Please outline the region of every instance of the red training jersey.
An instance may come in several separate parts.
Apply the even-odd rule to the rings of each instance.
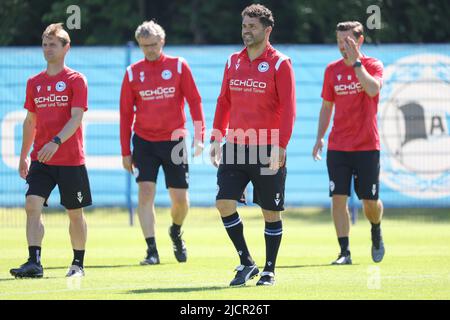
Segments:
[[[330,63],[325,70],[324,82],[321,97],[327,101],[334,102],[335,106],[333,126],[328,139],[328,149],[340,151],[359,151],[380,150],[380,141],[377,126],[377,114],[379,94],[372,98],[365,92],[357,78],[353,67],[345,65],[344,60],[340,60]],[[382,84],[383,70],[383,65],[379,60],[369,57],[364,57],[360,59],[366,71]]]
[[[36,131],[31,158],[32,161],[37,160],[37,155],[41,148],[60,132],[71,118],[71,108],[82,108],[85,112],[88,108],[87,95],[88,94],[87,81],[84,75],[65,66],[62,71],[56,75],[50,76],[44,71],[30,78],[27,83],[26,92],[26,100],[24,106],[25,109],[36,114]],[[50,160],[44,163],[48,165],[77,166],[85,164],[85,158],[83,148],[83,141],[82,126],[80,126],[70,138],[60,145],[57,151]]]
[[[186,118],[184,110],[185,98],[188,103],[195,130],[194,138],[203,142],[205,123],[200,95],[194,81],[190,68],[184,59],[179,57],[172,57],[161,54],[160,58],[154,62],[144,59],[128,67],[123,80],[120,101],[120,135],[122,156],[127,156],[131,154],[130,143],[133,121],[135,117],[133,129],[136,134],[147,141],[169,141],[184,137],[187,133],[185,126]]]
[[[256,60],[250,61],[246,47],[240,52],[234,53],[230,56],[225,67],[221,91],[218,98],[213,127],[221,132],[221,137],[217,137],[213,132],[212,140],[221,140],[225,135],[228,127],[227,141],[243,144],[276,145],[286,148],[291,136],[295,120],[296,112],[295,78],[290,58],[281,53],[268,44],[263,53]]]

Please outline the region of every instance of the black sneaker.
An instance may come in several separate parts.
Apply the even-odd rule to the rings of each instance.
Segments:
[[[153,265],[160,264],[160,261],[158,252],[155,247],[155,249],[149,250],[151,249],[147,249],[147,254],[146,258],[142,261],[141,260],[140,265]]]
[[[337,259],[330,264],[335,265],[351,265],[352,263],[352,261],[350,253],[340,253]]]
[[[173,244],[173,248],[174,254],[178,262],[186,262],[187,260],[187,252],[185,243],[183,239],[182,238],[182,233],[177,234],[173,234],[171,228],[169,228],[169,234]]]
[[[256,276],[258,275],[259,271],[256,265],[248,266],[240,265],[234,270],[237,271],[237,272],[234,279],[230,282],[230,286],[243,286],[245,285],[247,281],[252,279]]]
[[[22,264],[19,268],[11,269],[10,272],[11,275],[17,278],[42,278],[43,276],[43,269],[42,265],[34,262],[30,260],[29,259],[26,263]]]
[[[270,286],[274,285],[275,281],[274,276],[274,272],[264,271],[259,275],[261,276],[257,283],[255,284],[258,286]]]
[[[371,250],[372,258],[375,263],[377,263],[381,262],[383,258],[385,253],[385,249],[381,231],[381,227],[377,229],[372,229],[371,232],[372,246]]]

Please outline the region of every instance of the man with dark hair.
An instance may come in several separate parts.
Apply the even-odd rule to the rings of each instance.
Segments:
[[[82,208],[91,205],[91,196],[83,149],[83,137],[81,124],[84,112],[87,111],[87,83],[84,75],[65,66],[65,57],[70,47],[70,39],[68,34],[62,27],[62,23],[48,25],[42,36],[42,46],[47,65],[46,70],[30,78],[27,83],[25,107],[28,111],[23,126],[23,137],[19,168],[19,175],[27,181],[26,204],[27,222],[26,231],[29,253],[29,260],[18,268],[9,270],[12,275],[19,278],[29,277],[34,278],[43,277],[43,268],[41,264],[41,246],[44,233],[44,226],[42,220],[42,209],[55,186],[58,185],[62,204],[67,210],[70,220],[69,230],[74,254],[73,261],[67,273],[68,277],[84,276],[83,264],[87,232],[86,223]],[[30,168],[27,157],[32,144],[31,163]]]
[[[332,198],[332,214],[341,251],[338,257],[332,264],[343,265],[352,263],[349,245],[349,237],[350,225],[347,199],[350,194],[351,180],[353,176],[356,193],[363,203],[364,212],[372,226],[372,258],[374,262],[379,262],[383,259],[385,251],[380,225],[383,212],[383,205],[379,197],[380,144],[377,126],[377,112],[380,90],[382,85],[383,65],[379,60],[363,55],[360,50],[364,40],[362,23],[354,21],[339,23],[336,28],[337,44],[343,58],[328,65],[325,72],[322,94],[323,101],[320,113],[318,133],[316,142],[312,152],[314,160],[321,160],[320,154],[324,145],[323,138],[327,130],[335,106],[334,122],[329,138],[327,156],[327,165],[329,177],[329,193]]]
[[[253,202],[260,205],[265,221],[266,262],[257,285],[273,285],[276,260],[282,236],[282,223],[280,214],[283,210],[286,173],[286,148],[291,136],[295,119],[295,82],[293,68],[289,58],[273,48],[268,41],[274,24],[274,20],[271,11],[262,5],[251,5],[242,11],[242,36],[245,47],[241,52],[233,53],[229,58],[225,67],[221,91],[217,102],[210,154],[213,164],[218,167],[217,182],[219,189],[216,199],[216,206],[220,213],[224,226],[238,253],[240,261],[235,278],[231,281],[230,286],[241,286],[260,273],[248,250],[243,231],[243,224],[237,211],[237,204],[247,184],[251,181],[254,187]],[[228,128],[227,141],[221,149],[220,143]]]

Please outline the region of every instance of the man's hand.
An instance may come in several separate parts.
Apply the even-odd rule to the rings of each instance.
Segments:
[[[315,143],[312,154],[314,160],[317,161],[322,159],[321,155],[324,144],[324,139],[319,139],[316,141],[316,145]]]
[[[27,176],[29,171],[29,162],[28,158],[24,158],[19,160],[19,174],[21,178],[26,179]]]
[[[37,155],[38,162],[39,161],[43,163],[50,161],[53,156],[57,151],[59,149],[59,145],[54,142],[50,141],[41,148]]]
[[[122,156],[122,162],[123,168],[131,174],[135,173],[134,172],[133,169],[132,156],[130,155],[128,156]]]
[[[360,53],[358,47],[356,43],[351,37],[347,37],[345,40],[345,45],[344,43],[346,54],[347,54],[347,58],[352,66],[360,56]]]
[[[193,156],[196,157],[200,156],[202,153],[204,149],[204,144],[199,140],[194,140],[193,143],[194,152]]]
[[[221,147],[219,142],[214,141],[214,142],[211,143],[210,148],[210,159],[212,164],[217,168],[219,167],[221,156]]]
[[[286,151],[284,148],[277,146],[272,146],[271,151],[270,161],[269,168],[272,170],[277,170],[282,167],[284,166],[286,157]]]

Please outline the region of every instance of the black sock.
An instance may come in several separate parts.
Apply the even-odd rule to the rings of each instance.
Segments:
[[[347,255],[346,256],[350,254],[349,245],[349,237],[339,237],[338,240],[341,250],[341,254]]]
[[[76,265],[82,268],[83,268],[84,262],[84,260],[85,250],[77,250],[73,249],[74,257],[72,263],[72,265]]]
[[[33,261],[32,262],[40,264],[41,256],[41,247],[37,246],[30,246],[28,247],[29,253],[29,260]]]
[[[227,232],[235,247],[239,255],[241,264],[246,266],[250,266],[254,264],[254,262],[249,253],[245,240],[243,230],[243,225],[237,212],[236,212],[230,216],[222,217],[222,220]]]
[[[371,237],[373,244],[377,250],[378,249],[379,249],[381,237],[382,237],[381,232],[380,223],[377,224],[371,223]]]
[[[170,232],[172,236],[178,236],[180,234],[181,230],[181,225],[180,225],[173,223],[172,222],[172,226],[170,228]]]
[[[274,272],[276,260],[281,241],[282,235],[282,220],[275,222],[265,222],[265,230],[264,234],[266,246],[266,263],[263,271]]]
[[[372,225],[371,230],[372,232],[379,231],[380,229],[381,223],[376,224],[372,223],[371,222],[371,227]]]
[[[156,244],[155,237],[149,237],[145,239],[145,240],[147,244],[148,250],[154,252],[152,251],[157,251],[156,246]]]

